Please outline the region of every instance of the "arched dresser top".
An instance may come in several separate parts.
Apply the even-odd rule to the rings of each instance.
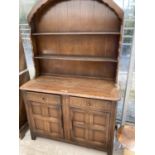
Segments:
[[[28,15],[28,21],[30,25],[32,21],[34,16],[41,10],[43,9],[51,3],[56,4],[54,3],[59,3],[63,1],[68,1],[66,0],[59,0],[61,1],[57,0],[39,0],[34,6],[31,10],[29,14]],[[112,10],[113,10],[116,15],[117,15],[120,20],[124,19],[123,18],[123,10],[112,0],[93,0],[96,1],[100,2],[106,5]]]
[[[28,17],[28,19],[31,29],[31,35],[34,57],[36,65],[38,62],[38,75],[48,74],[81,76],[93,77],[106,79],[115,80],[117,76],[117,71],[121,33],[121,29],[123,18],[123,12],[117,4],[111,0],[39,0],[36,4],[31,11]]]

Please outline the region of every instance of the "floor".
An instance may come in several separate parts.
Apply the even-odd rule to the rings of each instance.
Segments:
[[[43,138],[37,138],[35,141],[31,140],[30,134],[30,130],[29,132],[28,130],[25,136],[22,140],[19,141],[20,149],[19,155],[107,155],[107,153],[100,151],[99,151],[92,149],[87,148],[74,145],[61,142],[56,141]],[[116,143],[115,142],[114,151],[113,155],[122,155],[122,150],[118,149],[118,144]]]

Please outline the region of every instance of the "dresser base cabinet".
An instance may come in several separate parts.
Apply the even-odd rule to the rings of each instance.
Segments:
[[[41,93],[35,92],[23,91],[28,118],[31,134],[33,141],[38,136],[45,137],[53,139],[67,142],[93,148],[100,150],[107,151],[108,155],[112,155],[113,139],[115,119],[115,115],[116,103],[111,101],[79,97],[75,97],[67,95],[60,95]]]

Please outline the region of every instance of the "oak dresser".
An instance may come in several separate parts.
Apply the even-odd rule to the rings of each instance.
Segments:
[[[32,9],[28,17],[29,24],[31,28],[31,36],[33,51],[33,57],[36,73],[36,77],[20,87],[23,93],[31,134],[33,140],[38,136],[49,138],[105,151],[110,155],[112,155],[115,123],[116,108],[116,104],[120,97],[120,92],[117,83],[117,78],[119,62],[119,55],[121,40],[121,29],[123,18],[123,11],[111,0],[65,0],[61,1],[53,0],[40,0]]]

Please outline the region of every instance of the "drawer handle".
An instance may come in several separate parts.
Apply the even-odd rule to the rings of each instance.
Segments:
[[[42,100],[45,101],[47,99],[43,97],[42,96]]]

